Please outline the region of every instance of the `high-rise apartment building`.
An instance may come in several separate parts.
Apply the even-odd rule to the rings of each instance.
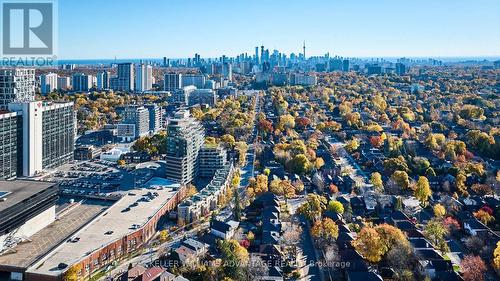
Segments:
[[[58,90],[70,90],[71,88],[71,78],[69,77],[58,77],[58,79],[57,86]]]
[[[212,178],[215,174],[217,170],[222,169],[228,164],[227,157],[227,151],[220,145],[205,145],[200,149],[198,157],[199,173],[198,175],[203,178]]]
[[[399,76],[406,74],[406,65],[402,63],[396,63],[396,68],[395,70],[397,75],[401,75]]]
[[[144,106],[148,111],[149,113],[149,129],[152,133],[157,132],[162,128],[162,124],[163,114],[162,108],[155,104],[148,104]]]
[[[213,107],[215,104],[217,100],[215,91],[211,89],[197,89],[188,94],[188,104],[189,106],[193,106],[199,104],[204,104]]]
[[[93,76],[82,73],[76,73],[72,75],[72,85],[73,91],[78,92],[85,92],[90,90],[93,86]]]
[[[4,112],[0,114],[0,180],[15,178],[19,171],[20,165],[22,161],[22,122],[21,115],[16,112]]]
[[[202,74],[183,74],[181,78],[182,83],[182,87],[184,87],[192,85],[198,88],[199,89],[204,88],[206,80],[206,76]]]
[[[183,87],[182,82],[182,74],[170,73],[168,73],[164,75],[164,90],[167,91],[174,91],[182,88]]]
[[[117,133],[118,137],[125,141],[131,141],[137,138],[147,135],[149,132],[150,124],[149,115],[149,111],[143,106],[132,105],[125,108],[122,114],[122,121],[117,127]]]
[[[42,95],[45,95],[50,93],[56,89],[57,89],[58,75],[55,73],[47,73],[49,74],[44,74],[40,76],[40,91]]]
[[[57,167],[70,161],[73,157],[75,133],[75,117],[73,102],[63,103],[44,103],[37,100],[32,102],[18,102],[9,104],[9,110],[16,112],[22,116],[22,176],[33,176],[43,170]]]
[[[117,67],[117,76],[113,78],[113,82],[111,84],[113,90],[122,91],[128,91],[126,92],[134,91],[134,67],[133,63],[120,63]]]
[[[169,121],[167,137],[166,173],[166,178],[174,180],[182,184],[186,184],[192,182],[197,175],[198,171],[198,153],[204,142],[204,137],[205,135],[203,127],[200,122],[190,116],[189,110],[179,110]]]
[[[232,65],[230,63],[226,62],[222,64],[222,74],[224,78],[230,81],[232,81]]]
[[[150,65],[141,63],[137,65],[136,70],[135,90],[138,92],[142,92],[147,91],[152,89],[153,80],[152,73],[152,66]]]
[[[15,69],[0,69],[0,109],[6,109],[9,103],[14,101],[19,102],[33,101],[35,94],[35,69],[29,69],[17,68]]]
[[[99,71],[97,74],[97,89],[100,90],[105,90],[110,88],[110,75],[109,71]]]

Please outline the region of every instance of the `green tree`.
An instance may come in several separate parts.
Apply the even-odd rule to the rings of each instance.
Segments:
[[[383,192],[384,188],[382,180],[381,174],[377,172],[373,172],[371,175],[370,181],[378,191]]]
[[[323,212],[326,208],[327,199],[324,197],[320,195],[316,194],[308,194],[306,201],[302,205],[301,204],[297,210],[297,212],[305,217],[311,221],[315,221],[321,216]]]
[[[331,200],[328,204],[327,210],[333,212],[340,214],[342,214],[344,213],[344,209],[343,205],[339,201]]]
[[[432,193],[428,179],[424,176],[420,176],[416,184],[416,188],[414,192],[414,196],[424,205],[426,205],[429,197],[433,194]]]

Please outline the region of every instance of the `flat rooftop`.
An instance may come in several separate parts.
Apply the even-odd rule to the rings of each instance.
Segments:
[[[28,241],[21,243],[14,247],[14,252],[10,252],[0,255],[0,269],[7,270],[23,271],[32,264],[55,247],[66,240],[72,234],[86,224],[109,206],[106,202],[89,202],[85,201],[77,203],[70,207],[55,221],[30,237]]]
[[[27,198],[31,197],[55,185],[55,183],[51,182],[36,181],[24,180],[15,180],[11,181],[0,181],[0,212],[17,204],[21,202]]]
[[[150,188],[144,188],[132,190],[108,209],[100,216],[72,236],[71,238],[79,238],[78,242],[66,242],[57,248],[40,260],[26,271],[39,274],[57,276],[68,268],[62,270],[58,269],[58,264],[63,263],[70,265],[76,263],[98,249],[126,236],[126,235],[136,231],[132,226],[137,225],[141,227],[170,199],[177,193],[178,184],[168,180],[156,178],[153,181]],[[159,194],[149,201],[144,200],[149,192]],[[150,186],[147,182],[144,186]]]

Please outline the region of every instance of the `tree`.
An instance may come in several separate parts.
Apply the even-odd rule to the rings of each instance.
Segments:
[[[223,269],[226,276],[233,279],[237,280],[241,280],[244,274],[242,265],[248,265],[249,256],[248,251],[238,243],[238,241],[232,239],[230,240],[219,240],[218,245],[223,263]]]
[[[402,189],[408,189],[410,185],[409,177],[407,173],[404,171],[398,171],[400,170],[396,171],[392,174],[391,179],[394,183]]]
[[[358,139],[356,138],[354,138],[350,140],[345,144],[345,148],[348,152],[352,152],[351,153],[355,151],[359,148],[360,144]]]
[[[424,176],[420,176],[416,184],[416,188],[414,192],[414,196],[424,205],[426,205],[429,197],[430,197],[432,193],[428,179]]]
[[[500,240],[498,243],[497,241],[496,247],[493,254],[493,265],[494,267],[497,271],[500,270]]]
[[[289,114],[285,114],[287,115],[281,115],[279,118],[279,120],[277,128],[278,129],[281,131],[283,131],[287,129],[293,129],[295,126],[295,118]]]
[[[225,143],[228,147],[233,148],[236,142],[234,136],[233,136],[230,134],[225,134],[221,137],[221,141]]]
[[[332,243],[337,239],[338,235],[338,227],[336,223],[332,219],[328,218],[324,218],[320,221],[315,221],[311,230],[311,235],[318,241],[320,246],[323,246],[327,244]]]
[[[81,264],[77,264],[72,266],[64,273],[63,280],[66,281],[75,281],[80,280],[79,275],[79,274],[82,270],[82,266]]]
[[[328,204],[328,208],[327,206],[328,211],[334,212],[339,214],[343,214],[344,213],[344,209],[343,205],[339,201],[331,200]]]
[[[481,209],[476,212],[473,213],[474,217],[481,221],[482,223],[486,225],[488,224],[495,219],[492,215],[483,209]]]
[[[378,191],[382,192],[384,189],[383,183],[382,180],[381,174],[377,172],[373,172],[371,175],[370,181]]]
[[[440,204],[436,204],[433,208],[434,214],[436,217],[441,218],[445,216],[446,214],[446,210],[444,206]]]
[[[463,277],[464,281],[483,281],[484,279],[484,275],[487,269],[485,262],[478,256],[468,255],[463,258],[463,259],[460,266],[463,273]]]
[[[188,198],[193,196],[194,195],[198,192],[196,188],[193,184],[188,184],[187,187],[186,197]]]
[[[121,159],[117,161],[117,165],[121,167],[124,167],[126,164],[125,160]]]
[[[266,265],[265,263],[260,256],[253,254],[251,256],[250,254],[247,270],[247,279],[245,280],[259,280],[262,276],[266,276],[268,275],[269,269]]]
[[[287,164],[287,166],[291,172],[298,174],[304,174],[310,171],[311,167],[311,164],[308,159],[304,154],[298,154],[290,160]]]
[[[297,210],[297,212],[307,218],[308,220],[313,221],[317,220],[321,216],[323,212],[326,208],[327,199],[324,197],[320,195],[316,194],[308,194],[306,201],[302,205],[301,204]]]
[[[169,234],[167,230],[161,230],[159,234],[159,238],[160,242],[163,242],[161,243],[168,241],[170,238]]]
[[[447,249],[446,248],[446,244],[445,237],[448,233],[447,229],[445,227],[441,221],[436,219],[432,219],[434,220],[429,221],[425,227],[424,234],[425,237],[432,242],[434,246],[443,250]]]
[[[383,244],[379,234],[374,228],[368,227],[363,227],[357,237],[352,243],[354,247],[364,258],[370,262],[374,263],[378,263],[381,259],[384,253],[385,253],[384,244]]]
[[[242,209],[239,195],[239,191],[236,189],[234,193],[234,206],[235,204],[234,211],[234,217],[236,221],[240,221],[241,219],[241,217]]]
[[[468,196],[466,181],[467,177],[464,172],[460,171],[457,175],[455,183],[458,193],[462,196]]]
[[[386,253],[399,243],[409,244],[408,240],[401,230],[389,224],[382,224],[375,227],[364,226],[357,238],[353,241],[353,245],[358,252],[360,252],[363,257],[369,261],[374,263],[379,262]]]

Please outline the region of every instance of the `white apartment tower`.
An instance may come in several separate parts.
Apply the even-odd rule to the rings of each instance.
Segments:
[[[73,157],[75,133],[75,127],[73,102],[63,103],[45,103],[38,101],[30,102],[15,102],[9,104],[9,110],[22,115],[22,175],[28,177],[34,176],[43,170],[57,167],[70,161]]]
[[[147,64],[141,63],[137,65],[136,69],[136,73],[135,88],[137,92],[142,92],[147,91],[152,89],[153,80],[152,73],[152,66]]]
[[[40,91],[42,95],[46,95],[57,89],[58,84],[58,75],[55,73],[47,73],[49,74],[44,74],[40,76]]]
[[[25,102],[34,100],[35,92],[35,69],[30,69],[17,68],[13,69],[0,69],[0,109],[7,109],[9,103],[14,101],[19,102]]]

